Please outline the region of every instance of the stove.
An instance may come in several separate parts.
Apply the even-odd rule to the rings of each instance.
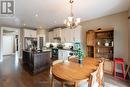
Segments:
[[[52,59],[58,59],[58,48],[52,48]]]

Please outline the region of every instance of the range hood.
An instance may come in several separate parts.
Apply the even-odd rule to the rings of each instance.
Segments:
[[[61,43],[61,38],[59,37],[55,37],[53,38],[54,42],[59,43]]]
[[[61,38],[59,37],[54,37],[53,39],[61,40]]]

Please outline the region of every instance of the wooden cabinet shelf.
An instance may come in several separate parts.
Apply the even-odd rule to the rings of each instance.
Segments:
[[[86,32],[87,42],[87,46],[94,46],[95,44],[95,32],[92,30],[88,30],[90,31]]]
[[[87,53],[88,57],[94,57],[94,47],[92,46],[87,46]]]
[[[113,48],[113,46],[97,46],[95,47],[104,48]]]
[[[104,58],[108,61],[105,62],[105,64],[104,68],[105,72],[113,73],[112,71],[113,69],[112,64],[114,63],[112,63],[114,56],[114,32],[113,27],[112,29],[106,30],[105,29],[103,30],[104,29],[98,30],[91,30],[87,31],[86,35],[87,39],[86,38],[87,42],[87,50],[86,48],[87,52],[87,55],[88,57],[101,58],[103,57]],[[107,65],[107,64],[111,64],[112,65]]]
[[[113,37],[102,37],[100,38],[95,38],[98,39],[113,39]]]

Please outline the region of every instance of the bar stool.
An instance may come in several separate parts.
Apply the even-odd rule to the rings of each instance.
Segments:
[[[125,62],[123,58],[115,58],[114,61],[114,76],[115,78],[124,79],[125,81],[125,75],[124,62]],[[116,69],[116,64],[121,64],[122,71],[121,75],[122,73],[122,76],[117,76]]]

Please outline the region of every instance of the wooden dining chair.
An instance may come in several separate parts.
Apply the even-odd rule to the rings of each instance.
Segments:
[[[52,67],[50,69],[50,73],[52,76],[52,82],[51,87],[54,87],[54,81],[55,79],[61,82],[62,87],[66,87],[64,86],[66,85],[74,87],[88,87],[89,82],[89,78],[84,79],[76,83],[77,82],[73,82],[63,81],[63,80],[59,78],[54,75],[52,75],[52,69],[53,65],[57,64],[58,63],[62,63],[64,61],[62,60],[57,60],[52,63]],[[75,58],[74,56],[73,58]]]
[[[99,72],[99,68],[98,66],[97,70],[92,73],[91,74],[90,81],[91,79],[90,87],[99,87],[99,74],[98,70]]]
[[[77,58],[74,54],[73,56],[69,56],[68,59],[68,60]]]
[[[70,87],[90,87],[89,84],[89,78],[84,79],[78,82],[71,82],[65,81],[53,75],[52,80],[52,82],[51,87],[54,87],[54,79],[55,79],[61,82],[62,87],[67,87],[65,86]]]
[[[103,87],[104,78],[102,77],[104,77],[104,73],[103,68],[104,61],[102,61],[99,65],[98,73],[99,75],[99,87]]]
[[[52,78],[51,77],[52,80],[51,87],[54,87],[54,81],[55,79],[61,82],[62,86],[63,87],[64,87],[64,81],[57,77],[52,74],[52,69],[53,65],[60,63],[64,62],[62,61],[64,60],[56,60],[52,62],[52,66],[50,68],[50,74]]]
[[[56,60],[54,61],[53,61],[51,66],[50,69],[50,75],[52,75],[52,66],[56,64],[61,63],[64,61],[62,60]]]
[[[82,80],[81,80],[77,82],[67,82],[69,81],[63,83],[68,87],[90,87],[89,84],[89,78],[87,78]]]
[[[61,87],[65,87],[65,81],[59,78],[52,74],[52,76],[51,87],[54,87],[54,80],[56,80],[60,82],[61,82]]]

